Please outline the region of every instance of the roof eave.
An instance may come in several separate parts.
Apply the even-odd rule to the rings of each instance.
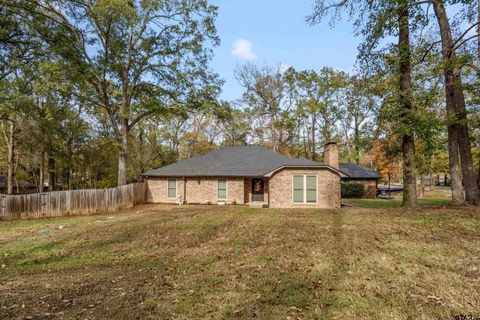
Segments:
[[[165,174],[142,174],[141,176],[148,179],[149,178],[216,178],[220,177],[241,178],[260,178],[264,177],[263,175],[241,174],[227,174],[205,175],[185,175]]]
[[[346,174],[345,173],[345,177],[343,178],[353,179],[351,180],[360,179],[373,179],[378,180],[382,178],[380,177],[364,176],[354,176]]]

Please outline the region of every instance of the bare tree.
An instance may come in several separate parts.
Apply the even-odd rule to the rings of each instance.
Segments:
[[[259,117],[265,119],[267,123],[266,133],[269,146],[275,151],[279,151],[286,140],[285,133],[284,112],[289,109],[286,86],[285,80],[280,66],[275,69],[267,66],[259,67],[250,63],[236,68],[235,76],[238,81],[245,89],[243,97],[245,103],[249,105],[254,113]]]

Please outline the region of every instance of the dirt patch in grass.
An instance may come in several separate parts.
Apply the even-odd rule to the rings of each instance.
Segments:
[[[394,209],[298,210],[249,209],[241,206],[223,207],[175,207],[164,210],[151,206],[109,216],[76,217],[0,223],[0,319],[21,318],[71,319],[84,318],[107,319],[434,319],[450,319],[459,314],[480,316],[480,210],[451,208],[410,211]],[[54,231],[42,233],[38,231],[47,227]]]

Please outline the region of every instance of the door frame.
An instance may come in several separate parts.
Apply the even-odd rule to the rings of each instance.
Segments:
[[[251,201],[254,202],[264,202],[265,200],[265,180],[262,178],[252,178],[251,181],[251,191],[252,197]],[[257,181],[261,181],[262,185],[262,192],[260,193],[255,193],[254,190],[255,185],[254,182]],[[261,195],[261,200],[256,200],[254,195],[259,196]]]

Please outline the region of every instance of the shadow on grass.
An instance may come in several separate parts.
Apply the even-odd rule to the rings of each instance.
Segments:
[[[401,208],[402,204],[402,199],[342,199],[343,204],[359,208],[382,208],[386,209],[391,208]],[[419,199],[418,202],[419,206],[423,206],[427,207],[432,206],[448,206],[452,205],[452,201],[450,199],[440,198],[427,198],[423,199]]]
[[[331,241],[332,239],[332,264],[327,273],[322,275],[322,279],[325,281],[321,288],[319,299],[323,317],[328,318],[332,316],[332,312],[340,306],[339,295],[339,291],[341,290],[342,284],[345,280],[348,269],[348,265],[346,256],[347,252],[346,250],[347,240],[345,237],[344,222],[344,212],[339,212],[333,215]]]

